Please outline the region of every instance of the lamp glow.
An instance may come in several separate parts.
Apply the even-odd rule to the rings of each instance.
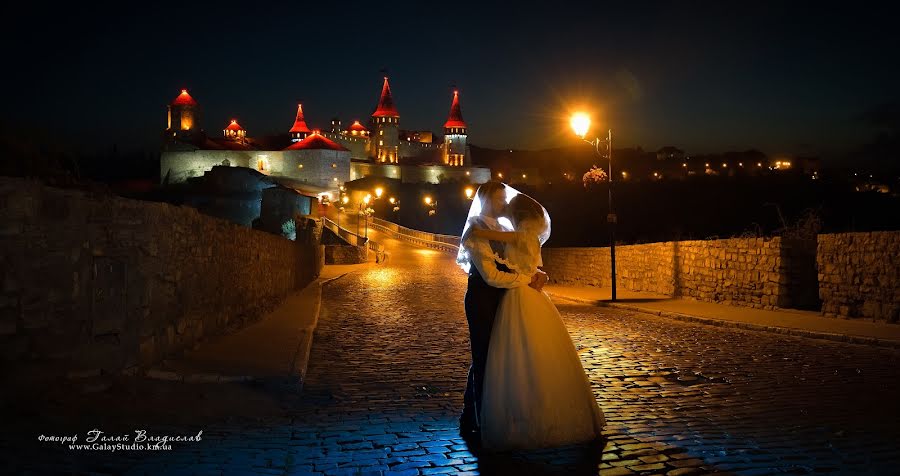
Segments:
[[[380,187],[375,189],[375,193],[378,198],[379,198],[382,196],[383,192],[383,188]]]
[[[570,124],[575,134],[581,138],[584,138],[590,126],[591,120],[589,116],[585,113],[579,112],[572,115],[570,122]]]

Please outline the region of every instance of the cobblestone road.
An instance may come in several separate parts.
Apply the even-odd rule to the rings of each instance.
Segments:
[[[446,253],[402,247],[374,234],[392,248],[388,263],[340,278],[325,286],[323,311],[316,332],[303,395],[267,390],[281,400],[281,412],[238,425],[221,422],[209,427],[202,445],[181,445],[166,454],[106,460],[92,469],[98,472],[138,474],[407,475],[450,474],[704,474],[708,473],[765,474],[899,474],[900,351],[686,323],[622,310],[558,303],[608,421],[606,445],[475,457],[459,437],[456,426],[469,358],[467,334],[462,304],[466,281]],[[85,462],[68,454],[65,460]]]

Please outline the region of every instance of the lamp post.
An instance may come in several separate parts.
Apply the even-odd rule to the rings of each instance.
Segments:
[[[609,212],[607,219],[610,229],[611,286],[611,301],[616,302],[616,271],[615,248],[615,231],[617,219],[613,206],[613,174],[611,158],[611,129],[608,129],[607,137],[604,139],[596,138],[592,140],[584,139],[589,129],[591,121],[590,117],[584,113],[577,113],[572,116],[570,123],[576,135],[593,146],[598,156],[603,157],[600,147],[600,143],[605,143],[606,149],[606,156],[608,160],[608,171],[607,175],[609,183],[608,189]]]
[[[369,215],[368,206],[371,200],[371,195],[368,194],[364,197],[363,202],[365,205],[365,209],[363,210],[365,217],[365,237],[367,240],[368,224],[368,217]]]
[[[338,210],[338,226],[340,229],[340,218],[345,206],[346,206],[349,201],[349,197],[346,195],[342,195],[341,200],[342,204]]]
[[[436,213],[436,209],[437,201],[430,196],[426,196],[424,199],[424,202],[429,209],[428,212],[428,216],[434,216]],[[436,228],[435,223],[431,223],[432,232],[433,234]]]

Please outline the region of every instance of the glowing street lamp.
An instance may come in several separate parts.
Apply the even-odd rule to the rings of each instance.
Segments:
[[[472,188],[471,187],[467,187],[464,191],[465,194],[467,198],[471,200],[473,198],[474,192]]]
[[[381,198],[381,197],[383,193],[383,188],[379,187],[375,189],[375,193],[377,198]]]
[[[390,197],[389,199],[389,203],[393,205],[394,203],[395,205],[396,199],[394,197]]]
[[[432,199],[430,196],[426,196],[424,199],[424,202],[425,204],[430,206],[432,203]]]
[[[570,124],[574,132],[578,137],[594,146],[595,151],[599,157],[603,157],[600,147],[601,142],[605,144],[606,156],[608,163],[607,178],[608,176],[608,192],[609,212],[607,218],[610,228],[611,278],[611,301],[616,302],[616,272],[615,249],[615,230],[617,219],[613,206],[613,174],[611,158],[611,129],[607,129],[607,136],[604,140],[596,137],[592,140],[586,139],[591,123],[591,119],[589,115],[583,112],[577,112],[570,118]]]

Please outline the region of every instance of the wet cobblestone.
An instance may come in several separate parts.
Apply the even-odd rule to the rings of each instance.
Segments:
[[[352,475],[508,474],[695,475],[713,473],[764,474],[896,474],[900,458],[897,402],[900,395],[900,351],[694,324],[615,309],[558,303],[607,419],[606,444],[496,455],[475,455],[458,436],[456,420],[461,407],[469,354],[462,300],[466,281],[446,253],[393,247],[389,263],[341,278],[327,285],[303,393],[295,398],[286,395],[283,415],[237,426],[224,423],[209,428],[204,444],[176,446],[174,451],[159,455],[92,458],[92,467],[69,453],[22,468],[38,474],[78,463],[99,474],[203,474]]]

